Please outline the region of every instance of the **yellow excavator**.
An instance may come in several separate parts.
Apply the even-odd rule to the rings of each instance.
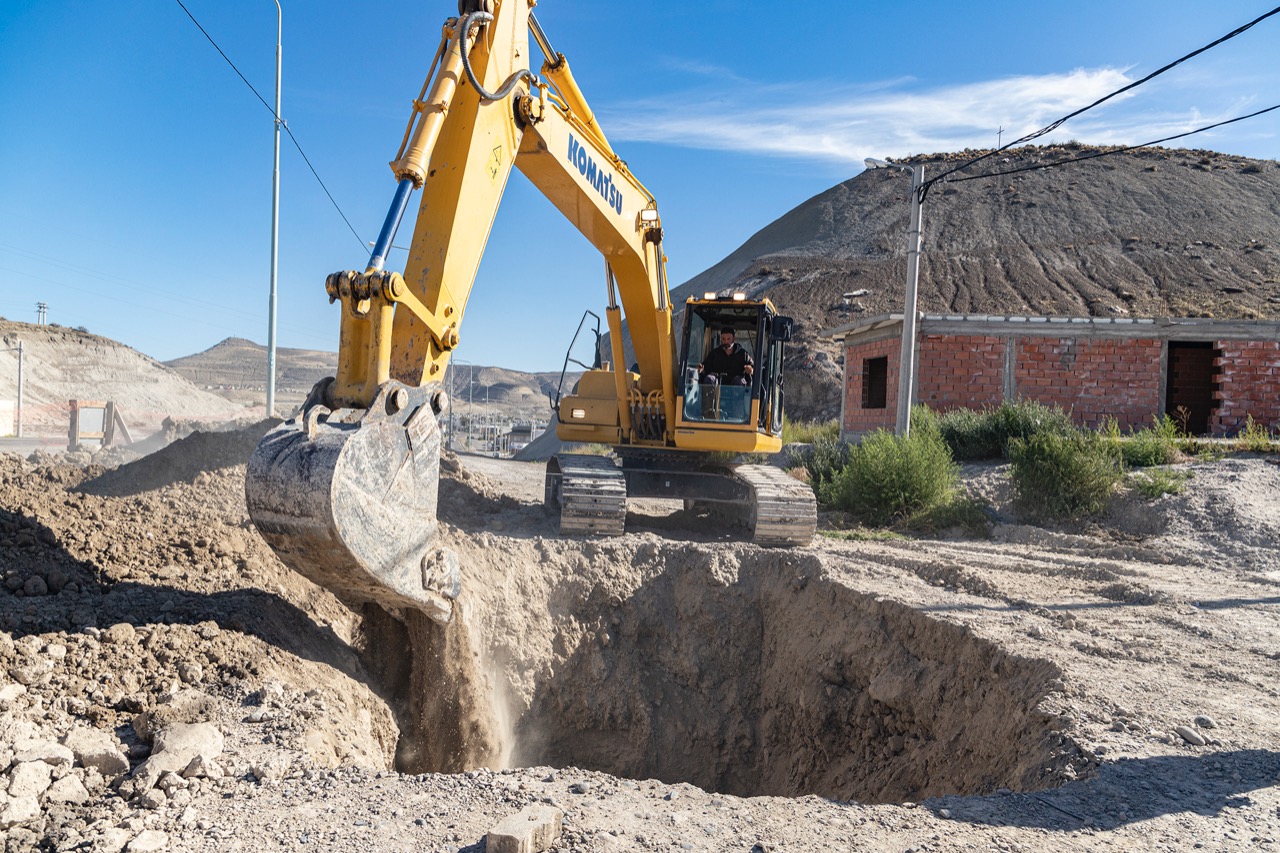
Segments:
[[[770,465],[729,464],[738,455],[781,450],[784,348],[793,326],[769,301],[713,292],[686,302],[680,338],[674,331],[657,203],[609,144],[569,69],[531,13],[536,0],[460,0],[458,17],[449,18],[392,167],[398,183],[395,195],[365,270],[330,274],[325,285],[330,301],[341,303],[339,368],[311,391],[299,414],[264,436],[248,464],[245,498],[254,524],[287,565],[351,602],[421,610],[440,622],[447,622],[461,585],[457,556],[436,544],[441,434],[438,417],[448,403],[442,384],[486,242],[512,167],[518,168],[604,257],[611,359],[588,371],[554,407],[558,439],[610,445],[617,458],[562,453],[547,464],[545,500],[564,534],[617,535],[623,532],[627,497],[669,497],[739,517],[761,545],[807,545],[817,525],[813,490]],[[710,379],[702,362],[728,328],[755,367],[743,385]],[[417,219],[403,274],[385,269],[386,258],[412,195],[421,190]],[[529,69],[530,36],[545,58],[539,77]],[[624,368],[623,311],[635,355],[632,369]]]

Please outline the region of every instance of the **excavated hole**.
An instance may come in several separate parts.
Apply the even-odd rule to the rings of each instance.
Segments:
[[[503,553],[496,538],[463,559],[482,578],[482,561],[507,578],[508,599],[495,592],[477,608],[497,610],[472,622],[477,633],[519,638],[517,647],[493,643],[500,679],[524,672],[525,696],[514,716],[511,764],[585,767],[628,778],[690,783],[704,789],[744,796],[810,794],[869,802],[893,802],[942,795],[1034,790],[1056,785],[1086,764],[1074,744],[1059,731],[1059,719],[1039,706],[1059,685],[1060,672],[1051,662],[1015,657],[957,625],[938,620],[907,606],[858,592],[824,576],[816,557],[743,548],[725,554],[709,546],[539,543],[544,559],[532,565],[512,566],[529,552]],[[420,760],[426,740],[440,754],[440,720],[418,718],[417,743],[402,751],[401,768],[418,772],[460,767]],[[451,743],[476,746],[474,724]],[[414,654],[437,662],[442,655],[418,642]],[[439,681],[418,680],[418,689],[438,693]],[[537,617],[550,627],[540,635],[529,627]],[[514,628],[502,619],[524,620]]]

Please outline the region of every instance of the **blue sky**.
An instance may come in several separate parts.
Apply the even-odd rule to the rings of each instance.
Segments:
[[[660,201],[673,287],[720,260],[760,228],[806,199],[862,170],[862,159],[982,147],[1031,131],[1269,11],[1267,2],[1164,0],[913,4],[911,14],[857,2],[803,6],[791,2],[542,0],[536,12],[557,50],[565,53],[614,146]],[[49,303],[49,320],[113,337],[161,360],[197,352],[231,335],[266,341],[272,144],[272,117],[172,0],[113,0],[109,3],[15,0],[0,6],[0,316],[33,322],[37,300]],[[373,240],[395,186],[386,163],[393,155],[453,0],[365,2],[284,1],[283,115],[362,240]],[[583,309],[602,310],[605,297],[599,256],[516,172],[510,182],[468,309],[458,359],[525,369],[557,369]],[[1121,99],[1064,125],[1052,139],[1102,143],[1140,143],[1280,102],[1279,15]],[[286,137],[282,149],[278,344],[336,350],[338,311],[323,294],[324,277],[337,269],[362,268],[367,257]],[[275,5],[269,0],[183,0],[268,102],[274,91]],[[1280,115],[1271,115],[1184,140],[1181,145],[1269,159],[1280,157]]]

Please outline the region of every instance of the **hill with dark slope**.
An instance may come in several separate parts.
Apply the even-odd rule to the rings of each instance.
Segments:
[[[923,214],[924,245],[919,294],[919,309],[928,313],[1162,317],[1280,318],[1280,164],[1206,151],[1147,148],[1016,175],[939,183],[928,193]],[[840,375],[832,343],[816,340],[817,331],[879,314],[902,311],[910,176],[895,170],[866,171],[812,198],[759,231],[725,259],[672,291],[675,304],[707,291],[741,290],[753,296],[765,295],[800,322],[800,333],[789,360],[789,410],[794,417],[832,417],[838,412]],[[1051,163],[1105,150],[1074,145],[1008,150],[954,177]],[[925,163],[927,179],[982,152],[969,151],[904,160]],[[845,300],[843,293],[867,293]]]

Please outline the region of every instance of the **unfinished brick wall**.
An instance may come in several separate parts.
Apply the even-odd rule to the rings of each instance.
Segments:
[[[1149,426],[1162,405],[1159,396],[1161,341],[1153,339],[1042,337],[1023,337],[1016,342],[1015,394],[1019,400],[1033,400],[1069,410],[1078,425],[1097,428],[1109,417],[1114,417],[1122,428]]]
[[[894,429],[896,418],[898,376],[901,342],[898,337],[870,343],[847,346],[845,354],[844,422],[842,426],[842,433],[865,433],[881,428]],[[883,357],[887,360],[885,399],[885,408],[864,409],[863,369],[865,360]]]
[[[1006,344],[1004,338],[996,336],[927,334],[920,337],[916,400],[939,412],[944,412],[959,408],[983,409],[999,406],[1003,399],[1003,381]]]
[[[1034,400],[1070,411],[1076,424],[1094,429],[1114,417],[1122,429],[1148,427],[1164,406],[1160,339],[1080,336],[921,334],[916,399],[940,412],[961,408],[983,409],[997,406],[1004,400],[1006,348],[1012,342],[1014,400]],[[1280,341],[1215,341],[1212,374],[1214,409],[1208,415],[1207,431],[1214,435],[1232,435],[1245,425],[1247,415],[1262,426],[1280,430]],[[844,434],[857,434],[895,426],[900,339],[894,338],[845,346]],[[864,367],[867,360],[884,357],[887,364],[884,408],[865,408]],[[1195,396],[1200,388],[1171,360],[1172,383]]]
[[[1247,414],[1257,423],[1270,428],[1280,427],[1280,342],[1269,341],[1259,342],[1219,341],[1214,344],[1220,355],[1215,360],[1218,388],[1213,394],[1219,405],[1210,421],[1210,432],[1215,435],[1232,435],[1245,425]]]

